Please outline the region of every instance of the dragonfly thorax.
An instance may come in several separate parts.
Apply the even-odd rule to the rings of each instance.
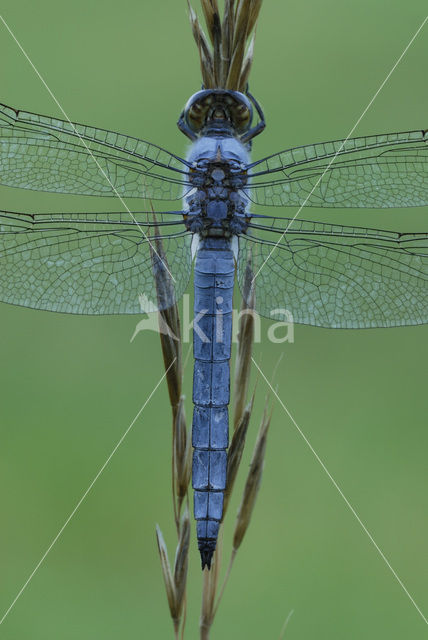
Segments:
[[[199,145],[199,151],[203,151],[202,156],[193,163],[193,167],[189,175],[189,180],[194,188],[185,198],[185,203],[187,208],[186,225],[189,230],[204,236],[218,236],[229,237],[243,232],[247,227],[249,220],[246,210],[247,199],[242,190],[247,182],[247,176],[242,164],[229,152],[229,158],[224,158],[222,154],[222,144],[218,141],[215,155],[212,154],[213,148],[207,149],[203,144]]]

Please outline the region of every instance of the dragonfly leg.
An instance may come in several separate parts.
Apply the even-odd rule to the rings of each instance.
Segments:
[[[186,122],[185,115],[185,111],[183,110],[181,114],[177,123],[177,125],[180,131],[189,138],[192,142],[197,141],[198,137],[190,128],[187,124]]]
[[[257,113],[259,117],[259,122],[251,129],[241,136],[241,140],[243,143],[247,143],[251,141],[255,137],[261,133],[266,127],[266,122],[264,114],[262,109],[260,105],[253,95],[249,92],[247,86],[246,94],[255,108]]]

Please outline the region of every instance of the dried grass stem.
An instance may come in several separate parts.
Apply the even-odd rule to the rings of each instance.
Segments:
[[[225,0],[222,19],[217,0],[201,0],[202,10],[207,28],[208,38],[205,34],[194,11],[188,2],[190,19],[193,35],[197,45],[200,58],[202,76],[205,88],[224,88],[237,91],[245,91],[253,58],[254,44],[254,33],[263,0]]]

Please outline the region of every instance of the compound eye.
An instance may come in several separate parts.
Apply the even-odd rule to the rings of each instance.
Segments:
[[[192,104],[188,110],[187,115],[187,122],[190,128],[195,132],[199,132],[203,127],[207,117],[210,106],[211,100],[207,99],[203,101],[198,101]]]
[[[242,133],[248,130],[251,124],[251,120],[252,116],[250,109],[246,105],[242,104],[238,104],[234,109],[232,114],[232,118],[235,129],[240,133]]]

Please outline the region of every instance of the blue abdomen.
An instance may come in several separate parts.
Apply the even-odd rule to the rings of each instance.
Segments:
[[[226,483],[228,435],[228,407],[230,396],[230,367],[232,324],[232,309],[235,268],[233,253],[228,239],[211,237],[203,240],[197,255],[195,268],[194,343],[194,371],[193,394],[194,410],[192,432],[192,442],[194,449],[193,464],[194,513],[197,524],[198,547],[201,553],[202,565],[210,567],[212,555],[214,551],[223,510],[223,500]]]

